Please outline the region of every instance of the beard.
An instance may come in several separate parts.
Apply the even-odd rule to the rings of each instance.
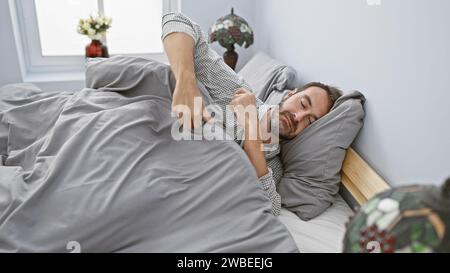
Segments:
[[[287,99],[284,99],[279,103],[278,108],[279,111],[278,116],[278,122],[279,136],[280,140],[290,140],[294,138],[295,136],[293,129],[289,127],[287,119],[289,119],[291,125],[295,128],[296,123],[293,118],[291,113],[288,111],[283,110],[283,106],[284,102]]]
[[[281,140],[290,140],[294,138],[295,136],[296,135],[292,132],[291,132],[290,128],[285,119],[290,119],[292,124],[294,125],[294,123],[292,123],[292,119],[290,117],[292,114],[290,112],[286,111],[281,111],[279,115],[280,115],[279,122],[279,136]],[[281,118],[282,116],[283,118],[283,119]]]

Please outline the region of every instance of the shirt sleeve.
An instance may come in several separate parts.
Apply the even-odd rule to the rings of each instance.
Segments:
[[[176,13],[172,12],[164,15],[162,21],[162,41],[168,35],[175,32],[179,32],[187,34],[192,37],[196,45],[198,42],[201,35],[197,32],[199,31],[195,29],[194,24],[190,19],[181,13]]]
[[[217,54],[210,46],[208,40],[208,36],[204,33],[199,25],[183,14],[179,13],[168,13],[163,16],[162,23],[162,39],[175,32],[179,32],[184,33],[192,37],[195,43],[194,54],[194,62],[196,77],[207,89],[215,103],[223,107],[229,104],[236,90],[242,87],[252,91],[251,87],[246,83],[244,79],[240,76],[224,62],[222,57]]]
[[[272,206],[272,212],[275,216],[279,216],[280,215],[281,207],[281,198],[276,189],[275,181],[274,180],[272,170],[273,169],[269,168],[269,172],[265,175],[259,178],[260,185],[261,185],[263,190],[267,197],[271,200]]]

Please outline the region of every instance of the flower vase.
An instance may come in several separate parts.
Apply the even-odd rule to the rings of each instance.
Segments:
[[[94,40],[96,39],[92,40],[90,44],[86,46],[85,50],[85,54],[86,58],[95,58],[97,57],[108,58],[109,56],[108,50],[106,45],[102,45],[104,44],[99,40]]]

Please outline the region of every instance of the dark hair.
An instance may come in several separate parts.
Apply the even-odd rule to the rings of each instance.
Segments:
[[[297,92],[300,92],[305,90],[311,87],[317,87],[322,89],[326,91],[328,95],[330,102],[330,108],[332,107],[338,98],[342,96],[343,92],[339,89],[336,87],[324,84],[320,82],[310,82],[301,87],[297,88]]]

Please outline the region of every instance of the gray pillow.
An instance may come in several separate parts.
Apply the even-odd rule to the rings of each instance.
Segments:
[[[292,90],[287,89],[283,91],[271,92],[265,101],[266,104],[273,105],[278,105],[287,94]]]
[[[252,87],[253,91],[259,99],[265,102],[270,94],[276,92],[281,92],[287,89],[293,89],[295,84],[296,72],[292,67],[287,66],[272,58],[263,52],[258,52],[237,74],[245,79],[248,84]]]
[[[365,114],[363,107],[365,100],[364,95],[356,90],[339,98],[329,113],[304,130],[300,135],[289,141],[281,143],[281,157],[284,167],[284,174],[278,186],[278,191],[281,197],[282,205],[299,216],[303,220],[307,221],[319,215],[332,204],[340,186],[340,173],[343,161],[347,150],[362,127]]]

